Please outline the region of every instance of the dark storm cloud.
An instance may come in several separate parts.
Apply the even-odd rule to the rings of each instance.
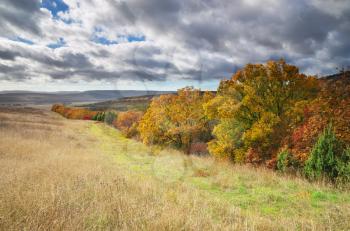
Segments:
[[[16,57],[20,55],[19,53],[15,51],[5,50],[0,50],[0,59],[9,60],[13,60],[11,61],[15,60]]]
[[[1,73],[8,74],[6,73],[10,73],[14,71],[15,71],[16,67],[17,66],[9,66],[0,64],[0,69]]]
[[[177,70],[177,68],[171,61],[161,60],[156,60],[149,57],[150,58],[143,57],[145,58],[137,58],[133,57],[133,59],[129,59],[124,61],[128,64],[129,64],[133,65],[139,69],[160,69],[164,71],[171,69]]]
[[[93,67],[93,65],[89,60],[87,56],[83,54],[79,54],[67,53],[68,54],[64,54],[60,60],[50,58],[44,59],[39,58],[38,61],[40,61],[45,64],[65,69],[68,68],[84,69],[85,68]]]
[[[112,56],[113,54],[107,50],[101,49],[100,50],[91,52],[91,55],[95,57],[103,58],[107,58]]]
[[[343,27],[339,28],[339,30],[333,32],[333,37],[334,43],[330,44],[330,47],[328,47],[328,51],[332,57],[343,58],[341,57],[350,59],[350,44],[349,40],[350,36],[350,19],[347,24],[343,25]],[[349,14],[350,16],[350,11]]]
[[[201,61],[200,65],[195,70],[191,70],[187,73],[186,73],[182,76],[187,76],[186,79],[193,79],[197,81],[205,81],[211,79],[217,79],[219,80],[224,78],[228,78],[239,68],[233,63],[221,58],[217,58],[213,60],[202,58]]]
[[[84,68],[93,67],[93,64],[89,60],[89,59],[85,54],[77,53],[66,53],[61,56],[63,57],[55,58],[48,53],[47,54],[40,52],[39,53],[34,50],[25,49],[24,47],[16,46],[12,46],[13,51],[7,50],[1,50],[1,44],[0,47],[0,58],[14,61],[16,57],[20,57],[28,60],[32,62],[34,61],[39,63],[43,65],[44,67],[49,68],[63,68],[61,69],[75,68],[79,69]]]
[[[0,80],[6,80],[17,81],[21,81],[29,77],[30,76],[23,75],[26,69],[26,67],[22,65],[17,65],[17,64],[9,66],[7,65],[0,64]]]
[[[215,50],[221,50],[221,51],[226,49],[224,42],[231,34],[233,39],[234,35],[231,32],[226,30],[220,23],[212,23],[214,22],[209,23],[206,21],[202,21],[200,22],[196,22],[186,26],[182,29],[183,33],[183,37],[187,43],[196,48],[206,47]]]
[[[16,33],[15,30],[18,29],[31,33],[36,34],[41,34],[41,29],[37,23],[38,16],[42,14],[40,11],[40,2],[37,0],[2,0],[0,3],[0,33],[4,36],[12,37]]]
[[[142,81],[161,81],[165,80],[164,73],[160,74],[151,69],[165,68],[165,70],[176,69],[176,67],[171,63],[167,61],[159,61],[151,59],[146,59],[145,55],[150,54],[150,52],[155,50],[151,46],[149,51],[145,48],[135,50],[138,51],[137,56],[133,52],[130,58],[124,61],[126,67],[130,67],[129,69],[122,71],[114,71],[106,70],[103,66],[99,66],[91,62],[88,55],[80,53],[65,53],[57,57],[50,56],[50,53],[40,52],[35,51],[35,49],[26,49],[25,46],[12,46],[11,49],[16,51],[5,50],[0,44],[0,58],[13,61],[14,64],[17,57],[28,60],[33,66],[34,62],[42,68],[41,72],[55,79],[63,80],[72,78],[74,76],[82,77],[86,81],[120,79]],[[0,73],[14,73],[17,67],[17,72],[25,71],[25,69],[17,65],[13,66],[2,65],[0,68]],[[104,50],[100,50],[97,52],[90,54],[90,57],[109,57],[110,53]],[[24,72],[22,76],[27,76]]]
[[[291,14],[288,21],[285,25],[286,27],[281,34],[280,40],[289,42],[298,53],[307,54],[312,54],[316,52],[322,46],[328,35],[332,30],[337,29],[337,26],[341,24],[342,22],[331,16],[317,10],[317,9],[310,7],[305,7],[305,8]]]
[[[161,75],[149,71],[131,70],[121,71],[123,72],[114,71],[112,72],[107,70],[95,68],[90,68],[86,69],[79,69],[71,71],[63,70],[52,70],[46,73],[54,79],[70,79],[75,76],[84,76],[84,81],[105,80],[123,79],[123,80],[146,81],[162,81],[166,80]]]
[[[294,2],[286,1],[280,1],[280,5],[276,9],[269,11],[263,9],[258,6],[250,6],[239,0],[230,1],[226,0],[222,1],[207,0],[203,1],[190,1],[181,4],[180,1],[163,0],[163,1],[151,0],[153,1],[131,1],[122,3],[123,8],[132,9],[132,11],[128,11],[128,15],[132,15],[133,21],[137,20],[141,21],[151,28],[165,34],[172,34],[180,40],[184,40],[189,47],[200,48],[206,48],[223,51],[230,48],[225,45],[226,40],[234,42],[244,39],[248,40],[253,43],[264,47],[276,49],[282,49],[283,43],[289,45],[297,53],[304,55],[311,55],[322,46],[331,31],[339,31],[341,26],[349,20],[346,16],[336,17],[323,12],[308,2],[299,0]],[[182,20],[188,16],[193,16],[194,20],[187,22]],[[349,15],[350,11],[344,13],[344,15]],[[265,6],[269,4],[268,1]]]
[[[123,2],[119,4],[115,2],[113,2],[115,7],[119,8],[119,10],[122,14],[127,20],[128,21],[133,24],[136,22],[136,18],[135,16],[130,9],[126,3],[127,2]]]
[[[154,0],[142,1],[136,0],[138,1],[122,1],[115,4],[115,9],[118,14],[125,16],[128,21],[136,24],[142,22],[144,22],[150,25],[152,30],[155,30],[161,33],[166,33],[170,30],[176,30],[176,29],[180,22],[179,22],[181,15],[182,4],[181,1],[165,0]]]

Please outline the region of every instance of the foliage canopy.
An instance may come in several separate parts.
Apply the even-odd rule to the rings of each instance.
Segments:
[[[209,147],[212,154],[216,156],[227,156],[238,162],[246,160],[254,160],[254,162],[259,162],[270,159],[276,152],[280,146],[282,137],[289,132],[293,124],[297,122],[295,119],[298,112],[295,108],[304,105],[317,94],[318,86],[317,81],[314,77],[310,77],[300,73],[297,67],[288,64],[283,60],[277,61],[270,61],[265,64],[249,64],[234,74],[232,79],[221,81],[218,91],[218,95],[212,100],[205,105],[206,112],[208,116],[219,121],[217,126],[214,129],[215,140],[210,143]],[[248,149],[250,154],[245,156]]]

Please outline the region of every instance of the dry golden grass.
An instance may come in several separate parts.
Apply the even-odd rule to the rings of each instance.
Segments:
[[[193,165],[186,180],[167,183],[147,173],[147,162],[156,157],[143,154],[132,159],[127,159],[128,153],[121,154],[112,152],[121,152],[128,139],[116,141],[117,137],[108,135],[115,130],[90,121],[79,121],[67,120],[52,112],[42,109],[0,108],[0,230],[225,230],[347,230],[349,224],[350,206],[341,202],[350,200],[348,194],[329,191],[325,186],[312,185],[302,180],[278,176],[270,171],[239,166],[232,167],[224,163],[212,163],[208,158],[190,157]],[[141,150],[133,140],[127,152],[133,153]],[[310,192],[318,196],[313,199],[317,206],[316,210],[310,207]],[[272,208],[266,207],[265,215],[255,210],[270,204]],[[278,210],[278,217],[273,209],[285,205],[286,209]],[[128,171],[129,164],[133,171]],[[328,200],[335,200],[334,205]],[[146,172],[139,174],[136,170]],[[102,138],[105,143],[101,146]],[[160,160],[159,165],[165,164]],[[320,216],[315,215],[319,210]],[[329,210],[324,209],[329,205]],[[115,144],[109,144],[115,140]]]
[[[48,111],[23,109],[10,110],[0,109],[0,230],[222,230],[243,229],[247,226],[253,229],[253,225],[247,225],[245,219],[240,216],[239,210],[222,202],[205,200],[199,192],[185,187],[170,188],[162,185],[158,182],[150,180],[145,181],[123,174],[109,157],[100,152],[95,139],[87,134],[85,130],[88,123],[83,121],[68,121]]]

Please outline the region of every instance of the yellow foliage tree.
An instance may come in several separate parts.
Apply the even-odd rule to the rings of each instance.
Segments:
[[[270,61],[265,64],[247,64],[244,69],[240,70],[229,80],[225,80],[220,83],[217,96],[205,105],[206,112],[209,117],[213,117],[219,121],[217,126],[214,130],[214,134],[216,139],[209,144],[209,149],[214,156],[228,156],[238,162],[245,160],[244,153],[251,148],[250,152],[259,157],[253,159],[264,160],[269,159],[278,148],[284,133],[289,132],[295,117],[295,107],[315,97],[318,90],[318,84],[316,78],[300,74],[298,68],[292,65],[288,65],[283,59],[278,61]]]

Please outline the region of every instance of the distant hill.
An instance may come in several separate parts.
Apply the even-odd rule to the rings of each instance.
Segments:
[[[134,97],[152,95],[152,96],[157,95],[171,93],[173,92],[168,91],[150,91],[128,90],[98,90],[94,91],[74,92],[66,92],[38,92],[16,91],[6,91],[0,92],[0,105],[42,105],[58,103],[68,104],[79,103],[90,103],[106,101],[110,100],[114,100],[126,97]]]
[[[321,78],[321,80],[327,80],[329,82],[339,81],[339,80],[346,84],[349,84],[350,82],[350,71],[345,71],[343,72],[327,76]]]
[[[153,97],[158,95],[146,95],[142,96],[126,97],[118,99],[88,104],[84,104],[78,105],[76,106],[87,108],[91,110],[105,111],[106,110],[126,111],[131,110],[145,111],[150,103]]]
[[[121,110],[137,108],[135,109],[141,109],[150,102],[153,96],[164,94],[175,93],[174,91],[150,91],[128,90],[96,90],[92,91],[88,91],[80,92],[76,91],[54,92],[41,92],[19,91],[0,91],[0,105],[45,105],[57,103],[70,104],[83,105],[92,109],[110,109]],[[350,70],[342,73],[326,76],[320,78],[321,81],[326,81],[327,85],[336,82],[348,85],[350,84]]]
[[[108,110],[125,111],[132,110],[145,111],[150,103],[153,97],[158,96],[160,95],[158,94],[156,95],[148,95],[138,96],[124,97],[119,99],[87,104],[75,105],[77,106],[87,108],[91,110],[98,110],[103,111]],[[162,94],[176,94],[176,92],[162,92]],[[215,94],[216,94],[216,91],[210,91]]]

